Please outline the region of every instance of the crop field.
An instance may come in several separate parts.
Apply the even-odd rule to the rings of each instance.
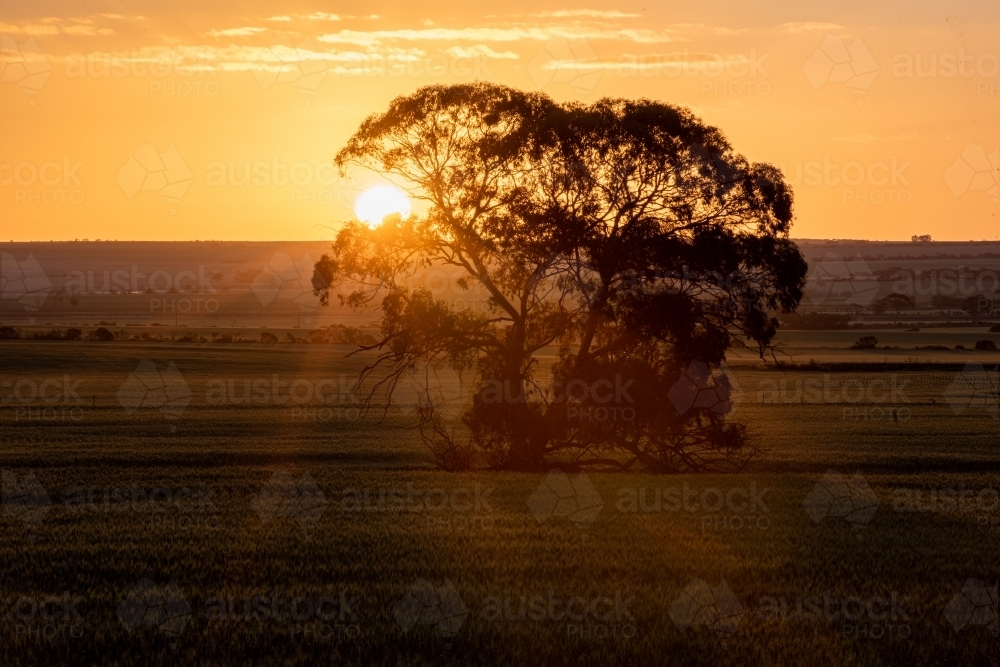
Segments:
[[[1000,428],[988,352],[891,355],[845,349],[858,332],[789,332],[787,343],[798,350],[794,369],[734,362],[729,371],[738,389],[736,415],[746,423],[761,454],[746,473],[720,476],[455,474],[436,471],[414,428],[413,405],[427,378],[410,378],[384,413],[361,415],[352,381],[363,360],[345,357],[348,346],[21,341],[0,342],[0,469],[3,475],[0,653],[3,663],[146,664],[679,664],[798,664],[808,654],[819,664],[994,664],[997,659],[995,604],[1000,522],[996,448]],[[984,332],[893,333],[886,344],[914,346],[937,336],[973,341]],[[461,377],[435,375],[435,390],[461,400]]]

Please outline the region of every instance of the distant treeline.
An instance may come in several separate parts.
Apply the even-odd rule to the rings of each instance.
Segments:
[[[862,259],[866,261],[923,260],[932,260],[939,259],[943,260],[966,259],[996,259],[1000,258],[1000,253],[958,254],[937,253],[932,255],[928,254],[912,255],[862,255]],[[815,257],[810,259],[811,262],[818,263],[825,261],[825,257]]]
[[[114,330],[104,327],[99,327],[86,333],[80,328],[53,329],[46,331],[23,332],[11,326],[0,326],[0,340],[29,340],[74,341],[86,340],[111,342],[119,341],[202,343],[252,343],[343,344],[361,346],[371,345],[377,342],[374,336],[358,328],[339,324],[336,324],[306,332],[306,337],[297,336],[292,333],[286,333],[282,338],[271,332],[261,332],[259,338],[243,338],[240,332],[223,334],[213,332],[207,337],[192,332],[166,334],[155,334],[144,331],[137,333],[131,333],[124,329]]]
[[[810,330],[833,330],[848,329],[850,314],[834,314],[810,312],[804,313],[784,314],[779,317],[782,328],[787,329]]]

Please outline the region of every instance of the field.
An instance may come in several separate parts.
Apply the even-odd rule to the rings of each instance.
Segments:
[[[382,420],[357,414],[350,381],[362,361],[343,357],[350,347],[331,345],[29,341],[0,341],[0,468],[3,472],[1,656],[3,664],[523,664],[527,665],[800,664],[804,654],[817,664],[994,664],[997,660],[996,592],[998,545],[996,402],[967,362],[990,363],[995,352],[846,351],[858,331],[787,333],[794,370],[735,360],[729,368],[742,393],[735,415],[746,422],[762,454],[752,470],[732,476],[569,475],[569,479],[517,474],[436,472],[411,426],[416,384],[407,385]],[[886,344],[912,348],[946,339],[949,347],[988,336],[980,331],[875,332]],[[442,393],[460,397],[458,377],[438,377]],[[576,507],[554,504],[566,483]],[[866,371],[861,361],[897,363]],[[266,391],[241,396],[257,380]],[[165,392],[148,380],[150,364]]]

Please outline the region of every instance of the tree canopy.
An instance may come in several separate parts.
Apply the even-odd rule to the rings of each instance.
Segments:
[[[427,87],[392,101],[386,111],[368,117],[334,159],[341,170],[354,163],[404,182],[412,197],[425,202],[426,214],[390,217],[375,227],[351,220],[340,230],[330,252],[316,264],[314,285],[324,304],[335,294],[350,307],[380,309],[381,340],[365,348],[379,352],[362,377],[390,389],[405,373],[421,364],[447,364],[473,377],[475,391],[456,428],[429,399],[420,405],[421,432],[442,466],[462,469],[482,460],[494,468],[516,470],[593,467],[673,472],[740,469],[752,454],[744,427],[731,418],[734,387],[725,374],[714,373],[734,345],[764,356],[771,348],[779,312],[793,312],[801,299],[807,265],[788,235],[793,216],[793,194],[775,167],[749,161],[733,151],[723,133],[682,108],[649,100],[603,99],[591,105],[558,104],[546,96],[488,83]],[[435,264],[461,271],[461,286],[481,285],[488,297],[486,310],[461,309],[423,289],[409,289],[407,279]],[[548,349],[556,360],[543,368],[539,356]]]

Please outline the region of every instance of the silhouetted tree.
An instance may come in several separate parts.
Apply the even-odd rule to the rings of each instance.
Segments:
[[[850,349],[863,350],[876,349],[878,344],[877,338],[873,336],[864,336],[850,346]]]
[[[389,218],[373,228],[354,220],[340,229],[332,248],[316,265],[314,287],[325,305],[334,292],[350,307],[381,307],[381,339],[370,347],[380,354],[362,373],[361,381],[371,381],[368,406],[379,387],[391,392],[405,372],[419,365],[444,363],[473,374],[476,391],[458,429],[450,428],[428,393],[419,410],[423,436],[443,467],[466,468],[482,453],[493,468],[530,471],[556,467],[642,468],[659,472],[739,469],[753,454],[743,426],[728,420],[734,387],[726,376],[709,377],[733,344],[748,346],[763,358],[777,329],[776,311],[792,312],[801,299],[807,264],[787,237],[792,219],[792,193],[775,167],[750,162],[734,152],[719,129],[707,126],[685,109],[646,100],[605,99],[589,106],[555,103],[546,96],[485,83],[427,87],[392,101],[387,112],[368,117],[335,158],[342,171],[351,162],[394,176],[427,206],[427,214]],[[456,308],[425,290],[405,287],[415,273],[434,264],[460,269],[462,288],[478,282],[489,296],[485,312]],[[552,345],[558,353],[548,379],[543,377],[538,354]]]
[[[906,295],[895,292],[875,301],[870,305],[873,312],[880,315],[888,311],[895,313],[894,323],[898,321],[900,312],[904,309],[911,309],[916,307],[914,300],[910,297]]]

